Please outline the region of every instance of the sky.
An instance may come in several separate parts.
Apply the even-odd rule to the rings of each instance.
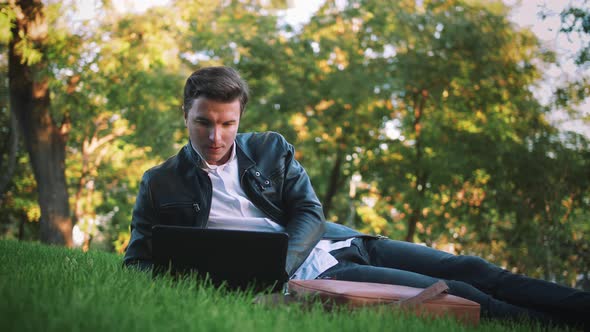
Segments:
[[[526,27],[532,30],[543,43],[552,50],[556,51],[560,65],[553,65],[544,72],[544,81],[536,92],[536,97],[542,102],[547,102],[551,94],[551,89],[567,79],[578,77],[581,69],[574,64],[573,56],[584,44],[590,42],[590,36],[583,40],[574,36],[568,36],[558,32],[560,25],[559,13],[569,5],[584,8],[584,0],[578,0],[565,1],[561,0],[503,0],[507,4],[516,7],[511,16],[511,20],[521,27]],[[556,110],[549,115],[548,119],[562,129],[581,133],[590,139],[590,127],[581,120],[570,120],[565,112]],[[590,99],[580,107],[584,114],[590,115]],[[541,11],[553,14],[542,20],[537,14]],[[585,69],[586,75],[590,75],[590,66]]]
[[[543,43],[547,47],[557,52],[560,65],[555,65],[544,69],[545,79],[535,91],[536,98],[543,103],[548,103],[551,96],[551,89],[564,80],[579,75],[579,68],[574,65],[572,56],[575,50],[579,49],[582,43],[590,43],[590,37],[583,41],[575,37],[569,37],[557,31],[560,25],[559,13],[569,5],[583,7],[584,0],[504,0],[505,3],[514,8],[510,18],[517,26],[531,29]],[[308,21],[315,11],[317,11],[324,0],[287,0],[289,8],[284,11],[283,19],[288,23],[296,27]],[[553,123],[565,130],[570,130],[583,133],[590,138],[590,127],[579,120],[570,120],[564,112],[556,110],[547,118]],[[112,2],[120,11],[127,11],[142,12],[153,6],[166,5],[170,0],[120,0]],[[80,6],[80,18],[92,18],[96,0],[77,0]],[[590,116],[590,100],[580,107]],[[540,10],[551,14],[543,20],[539,16]],[[589,74],[590,68],[587,68],[585,73]],[[335,0],[339,3],[347,0]],[[415,0],[419,3],[422,0]]]

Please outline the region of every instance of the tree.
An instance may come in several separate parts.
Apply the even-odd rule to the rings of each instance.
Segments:
[[[366,24],[381,45],[380,49],[390,48],[395,55],[389,59],[383,71],[390,73],[391,98],[394,108],[388,121],[397,134],[391,139],[386,136],[381,140],[388,149],[377,149],[376,167],[369,167],[381,172],[365,175],[378,179],[379,186],[385,195],[398,195],[396,208],[407,222],[405,240],[415,241],[418,227],[421,233],[429,234],[437,224],[449,226],[444,219],[434,222],[433,200],[442,188],[448,187],[455,180],[460,187],[467,181],[473,180],[479,167],[485,170],[496,163],[482,147],[487,141],[501,146],[514,140],[518,141],[527,129],[541,121],[541,109],[526,88],[540,76],[531,60],[542,58],[535,40],[528,31],[515,31],[507,20],[507,8],[499,3],[482,4],[463,1],[424,1],[421,6],[402,1],[394,11],[378,10],[384,3],[380,1],[367,1],[365,8],[375,14]],[[510,121],[510,117],[518,117],[521,121]],[[484,161],[494,161],[486,167]],[[464,140],[465,136],[478,139]]]
[[[84,248],[94,245],[104,248],[122,250],[125,246],[136,187],[143,171],[171,155],[184,140],[180,134],[183,129],[179,95],[184,75],[181,71],[178,44],[178,21],[172,18],[176,15],[174,8],[153,8],[144,13],[118,13],[105,2],[91,21],[80,22],[85,27],[63,38],[69,49],[76,48],[77,52],[63,53],[55,63],[62,77],[53,81],[53,91],[57,94],[53,104],[62,111],[70,114],[73,125],[68,146],[67,173],[72,200],[73,216],[80,230],[84,233]]]
[[[50,110],[50,99],[47,50],[48,28],[44,5],[41,0],[17,1],[11,0],[8,7],[14,12],[14,19],[9,46],[9,85],[11,109],[18,120],[36,180],[39,194],[38,198],[41,210],[40,235],[42,242],[72,246],[72,223],[69,209],[67,185],[65,175],[66,142],[70,128],[70,122],[67,116],[57,120]]]
[[[577,106],[581,104],[590,97],[590,76],[588,67],[590,62],[590,11],[588,8],[589,1],[585,0],[575,6],[569,6],[560,13],[561,23],[560,32],[565,34],[569,37],[576,36],[580,41],[581,47],[574,56],[574,64],[579,68],[578,76],[571,82],[557,88],[555,92],[556,104],[561,107],[570,108],[570,113],[577,113],[577,111],[570,106]],[[589,113],[582,119],[587,121],[590,117]]]
[[[9,106],[8,80],[6,74],[0,82],[0,123],[7,124],[0,127],[0,141],[5,142],[0,149],[0,169],[4,170],[0,176],[0,202],[6,191],[10,181],[15,172],[15,168],[17,160],[19,140],[18,137],[18,124],[15,115],[10,111]],[[12,20],[8,18],[8,8],[3,8],[0,14],[0,21],[9,22]],[[5,57],[0,58],[0,72],[6,73],[8,65]],[[7,43],[8,39],[4,40],[0,40],[0,54],[5,54],[5,46],[1,43]]]

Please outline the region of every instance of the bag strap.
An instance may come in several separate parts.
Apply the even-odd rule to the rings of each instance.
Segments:
[[[444,281],[440,280],[432,285],[426,288],[419,293],[412,297],[394,302],[397,304],[404,307],[413,306],[420,304],[431,299],[448,290],[449,288],[447,284]]]

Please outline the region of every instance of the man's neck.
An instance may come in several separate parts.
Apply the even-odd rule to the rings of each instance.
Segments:
[[[231,162],[232,160],[236,158],[236,145],[235,141],[232,145],[232,147],[230,150],[230,154],[228,159],[222,164],[217,165],[213,165],[207,162],[206,160],[194,146],[189,140],[191,147],[199,157],[201,161],[200,164],[200,168],[206,171],[214,170],[221,166],[224,166]]]

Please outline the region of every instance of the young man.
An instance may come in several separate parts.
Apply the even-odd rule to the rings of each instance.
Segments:
[[[125,264],[147,269],[151,267],[151,226],[158,224],[171,224],[200,227],[281,231],[289,234],[286,273],[293,278],[304,279],[325,278],[395,284],[425,288],[442,279],[450,286],[449,293],[478,302],[481,306],[483,317],[512,318],[524,316],[545,321],[550,320],[588,324],[590,309],[590,294],[548,282],[510,273],[478,257],[470,256],[457,256],[415,244],[366,235],[341,225],[325,221],[321,205],[303,168],[294,158],[294,149],[281,135],[272,132],[238,134],[238,127],[248,101],[248,87],[235,70],[227,67],[208,67],[194,72],[186,81],[183,104],[184,118],[190,140],[180,152],[162,164],[147,171],[143,176],[133,213],[130,242],[125,255]]]

